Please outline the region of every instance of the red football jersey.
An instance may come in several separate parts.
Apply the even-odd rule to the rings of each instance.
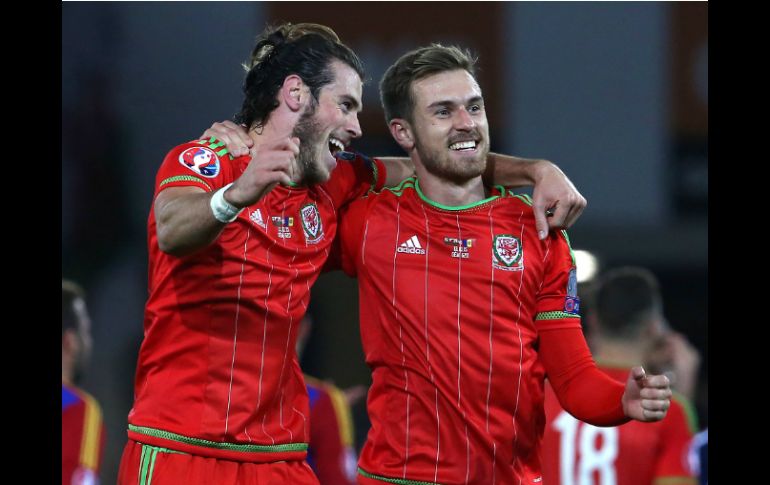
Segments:
[[[651,423],[633,421],[617,427],[596,427],[579,421],[562,409],[551,386],[547,384],[545,404],[547,424],[543,442],[543,485],[650,485],[654,483],[680,485],[696,484],[687,462],[688,445],[696,427],[694,413],[689,403],[676,394],[666,416],[662,421]],[[607,374],[620,382],[625,382],[631,367],[609,367],[599,366]]]
[[[151,209],[148,224],[149,272],[149,297],[145,310],[144,333],[135,380],[135,403],[129,414],[129,437],[136,441],[195,454],[242,461],[262,462],[304,458],[309,437],[307,394],[294,347],[300,320],[309,304],[310,289],[325,262],[337,228],[338,207],[383,183],[386,172],[380,162],[357,159],[352,162],[340,160],[328,183],[307,187],[277,186],[257,203],[245,209],[212,244],[190,256],[178,257],[161,252],[157,244],[155,213]],[[194,186],[212,192],[237,179],[250,162],[248,156],[233,159],[220,143],[192,141],[170,150],[157,174],[155,193],[172,186]]]
[[[530,198],[496,188],[486,200],[463,207],[446,207],[426,199],[414,177],[395,187],[353,202],[343,214],[340,233],[343,270],[359,279],[361,334],[366,361],[373,371],[367,406],[372,425],[359,460],[360,483],[400,480],[447,484],[491,484],[536,483],[541,478],[537,447],[544,427],[543,400],[544,370],[537,358],[538,329],[580,327],[580,320],[574,307],[574,263],[565,232],[551,234],[544,242],[538,239]]]
[[[62,485],[91,485],[99,483],[98,475],[105,442],[105,435],[101,409],[98,403],[91,395],[80,389],[62,383]]]

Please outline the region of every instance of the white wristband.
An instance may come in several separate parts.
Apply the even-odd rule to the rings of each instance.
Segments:
[[[234,184],[230,183],[215,192],[210,200],[210,204],[214,217],[219,221],[223,223],[228,223],[234,221],[244,208],[238,209],[224,199],[224,192]]]

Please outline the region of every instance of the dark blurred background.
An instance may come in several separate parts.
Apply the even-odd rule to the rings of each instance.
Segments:
[[[387,66],[408,49],[436,41],[471,47],[480,57],[479,80],[485,95],[494,151],[552,160],[564,170],[590,203],[570,235],[574,248],[588,250],[598,258],[601,270],[627,264],[647,266],[660,278],[668,320],[701,350],[703,362],[697,406],[702,428],[707,424],[708,220],[708,6],[706,2],[662,3],[350,2],[83,3],[65,2],[62,8],[62,275],[80,282],[88,291],[95,344],[92,366],[83,384],[102,403],[108,434],[102,477],[104,483],[114,483],[125,439],[126,419],[133,397],[133,377],[140,340],[147,283],[146,220],[152,201],[154,175],[168,149],[199,136],[212,122],[231,118],[240,106],[243,71],[240,65],[249,55],[255,36],[269,23],[282,21],[323,23],[333,28],[363,59],[369,80],[364,90],[363,137],[355,147],[369,155],[401,154],[386,131],[376,86]],[[314,330],[302,361],[307,372],[343,387],[370,382],[358,339],[356,282],[339,273],[321,276],[313,291]],[[359,446],[367,428],[363,402],[354,408]]]

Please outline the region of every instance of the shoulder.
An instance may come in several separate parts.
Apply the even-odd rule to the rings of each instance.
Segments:
[[[416,177],[412,176],[405,179],[396,185],[391,187],[385,187],[378,191],[374,191],[366,195],[366,198],[374,199],[375,200],[385,198],[392,199],[402,197],[405,195],[415,193]]]
[[[220,173],[223,164],[228,164],[234,160],[233,156],[229,153],[221,141],[203,140],[193,140],[182,144],[178,145],[170,150],[166,156],[166,162],[178,162],[181,166],[186,167],[199,176],[207,178],[215,178]]]

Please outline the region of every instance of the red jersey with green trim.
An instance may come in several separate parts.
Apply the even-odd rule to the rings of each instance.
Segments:
[[[352,162],[340,160],[327,183],[308,187],[276,187],[259,201],[243,210],[235,221],[227,225],[213,244],[191,255],[178,257],[162,252],[157,245],[155,213],[151,209],[148,224],[149,271],[149,298],[145,309],[144,338],[140,351],[135,381],[135,403],[129,414],[129,438],[147,444],[195,454],[240,461],[263,462],[304,458],[309,437],[307,393],[294,347],[300,320],[308,306],[311,288],[327,258],[337,227],[337,212],[340,206],[383,183],[385,175],[381,162],[357,158]],[[193,141],[170,150],[157,174],[155,194],[168,187],[193,186],[212,192],[237,179],[251,161],[248,156],[233,159],[220,143]]]
[[[330,384],[305,375],[305,379],[309,396],[310,410],[310,439],[307,460],[308,464],[312,467],[321,485],[354,485],[356,481],[356,467],[357,461],[354,448],[354,434],[352,417],[350,408],[342,391]]]
[[[597,427],[581,422],[563,410],[551,386],[547,384],[545,405],[547,422],[543,443],[543,476],[545,485],[695,485],[696,481],[690,470],[687,459],[690,440],[696,428],[695,415],[690,404],[676,393],[666,416],[662,421],[651,423],[632,421],[617,427]],[[631,365],[621,368],[599,365],[600,369],[619,382],[625,382]]]
[[[543,402],[544,369],[537,358],[538,330],[546,328],[580,328],[580,319],[568,294],[569,281],[574,282],[574,263],[565,233],[552,234],[544,241],[538,240],[531,199],[495,188],[489,198],[469,206],[449,208],[427,200],[413,177],[394,189],[387,189],[352,203],[344,213],[340,233],[343,270],[359,279],[361,334],[366,361],[373,371],[367,406],[372,426],[359,459],[359,483],[424,483],[498,485],[540,482],[539,443],[544,425]]]
[[[62,383],[62,485],[94,485],[99,483],[98,474],[102,458],[105,440],[104,426],[101,409],[97,401],[88,393],[72,386],[68,386]]]

